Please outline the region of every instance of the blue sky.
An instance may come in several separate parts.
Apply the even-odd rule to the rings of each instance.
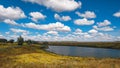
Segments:
[[[10,39],[14,39],[16,40],[19,35],[22,35],[23,36],[25,40],[30,39],[38,41],[120,41],[120,4],[120,0],[75,0],[0,0],[0,38],[5,38],[9,40]]]

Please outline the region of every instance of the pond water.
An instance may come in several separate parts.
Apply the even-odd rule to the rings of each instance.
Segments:
[[[57,54],[71,56],[75,56],[88,57],[104,58],[109,58],[107,57],[116,58],[120,58],[120,50],[115,49],[111,49],[97,48],[83,47],[69,46],[47,46],[50,48],[46,49],[46,50]]]

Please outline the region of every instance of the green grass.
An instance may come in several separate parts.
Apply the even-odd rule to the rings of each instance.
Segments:
[[[63,56],[47,52],[40,48],[40,46],[38,45],[27,46],[26,43],[24,46],[20,47],[15,45],[17,44],[3,44],[5,45],[0,45],[0,68],[120,68],[120,58],[117,59],[113,58],[104,58],[100,59],[91,57],[86,58],[82,57],[77,57]]]

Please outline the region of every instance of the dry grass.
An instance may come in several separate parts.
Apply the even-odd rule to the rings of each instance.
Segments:
[[[93,58],[89,58],[77,57],[63,56],[47,52],[39,48],[41,47],[38,46],[25,46],[19,47],[15,46],[15,45],[11,47],[9,44],[9,46],[7,45],[0,45],[0,68],[120,68],[120,59],[105,58],[101,59]]]

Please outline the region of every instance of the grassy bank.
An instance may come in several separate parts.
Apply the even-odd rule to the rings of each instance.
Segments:
[[[40,46],[35,45],[29,46],[25,46],[19,47],[21,46],[17,46],[14,44],[7,44],[5,45],[0,45],[0,68],[120,68],[120,59],[108,58],[99,59],[95,58],[89,58],[77,57],[63,56],[47,52],[41,49]]]
[[[53,45],[58,46],[56,45],[65,46],[75,46],[84,47],[88,47],[101,48],[107,48],[116,49],[120,49],[120,42],[48,42],[48,45]],[[42,44],[41,42],[40,44]]]

